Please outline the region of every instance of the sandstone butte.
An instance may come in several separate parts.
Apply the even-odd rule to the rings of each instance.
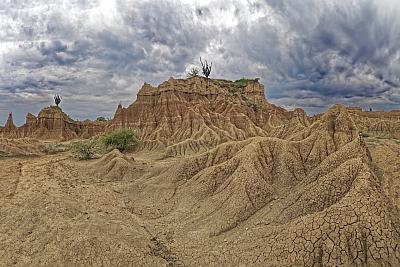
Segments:
[[[35,145],[19,137],[67,139],[90,137],[122,126],[136,130],[143,144],[137,154],[123,154],[115,150],[98,159],[87,162],[76,161],[67,153],[31,158],[0,160],[0,174],[1,222],[0,263],[5,265],[58,266],[114,265],[119,266],[294,266],[400,266],[400,173],[399,144],[390,139],[399,135],[399,111],[385,112],[364,112],[359,109],[335,105],[322,114],[309,118],[302,109],[287,111],[268,102],[264,95],[264,87],[256,80],[226,81],[196,77],[188,79],[170,79],[157,87],[145,83],[138,93],[137,100],[127,108],[119,106],[112,121],[105,123],[74,122],[57,107],[47,107],[36,117],[28,114],[27,123],[16,128],[10,115],[2,132],[6,139],[0,143],[10,153],[20,153],[19,148],[26,147],[34,154]],[[169,157],[153,160],[144,150],[163,150]]]

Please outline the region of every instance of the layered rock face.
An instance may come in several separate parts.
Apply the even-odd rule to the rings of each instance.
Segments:
[[[27,114],[26,119],[26,123],[20,127],[17,128],[13,123],[11,113],[4,128],[0,133],[2,137],[11,138],[20,138],[27,137],[48,140],[54,139],[61,140],[66,140],[76,138],[88,138],[104,131],[106,124],[107,123],[86,121],[82,122],[74,122],[69,116],[63,112],[61,108],[54,106],[50,106],[41,110],[37,117],[36,117],[30,113]]]
[[[182,155],[205,150],[225,142],[235,140],[242,140],[256,136],[275,136],[283,138],[289,137],[296,131],[308,125],[308,119],[304,111],[300,110],[289,112],[267,102],[264,95],[264,86],[256,80],[244,80],[233,81],[206,79],[200,76],[187,79],[175,79],[171,78],[157,87],[145,83],[138,93],[136,101],[126,109],[119,105],[110,128],[128,127],[136,130],[143,141],[144,148],[152,149],[157,148],[166,148],[167,154],[172,155]]]

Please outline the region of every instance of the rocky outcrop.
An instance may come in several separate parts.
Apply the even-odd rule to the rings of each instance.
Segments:
[[[67,140],[75,138],[88,138],[104,131],[106,123],[102,122],[94,122],[90,121],[78,122],[73,120],[65,113],[64,113],[60,107],[50,106],[51,107],[46,107],[39,112],[38,117],[36,117],[30,113],[27,114],[26,119],[26,123],[20,127],[16,128],[12,121],[12,115],[10,114],[5,127],[0,133],[2,137],[11,138],[22,138],[27,137],[45,140]]]
[[[12,113],[10,113],[6,122],[4,129],[4,131],[12,132],[16,130],[16,126],[14,124],[13,120]]]
[[[16,137],[16,132],[17,128],[14,123],[12,113],[9,113],[7,120],[4,127],[0,127],[0,137],[5,136],[12,137]]]
[[[283,138],[291,136],[293,132],[303,128],[308,125],[308,119],[304,112],[299,110],[290,112],[268,103],[265,97],[263,85],[256,80],[244,80],[233,81],[208,79],[201,77],[195,77],[187,79],[176,79],[172,78],[156,87],[145,83],[138,93],[136,101],[125,109],[119,104],[110,128],[128,127],[136,130],[139,136],[143,141],[143,147],[148,149],[165,148],[168,155],[182,155],[206,150],[224,142],[235,140],[243,140],[256,136],[278,136]]]

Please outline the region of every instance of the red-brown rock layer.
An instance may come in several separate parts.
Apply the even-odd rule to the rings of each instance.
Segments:
[[[106,123],[89,121],[79,122],[74,121],[58,107],[50,106],[41,110],[37,117],[36,117],[30,113],[27,114],[25,124],[19,127],[15,126],[12,119],[12,115],[10,114],[5,126],[0,132],[0,136],[7,138],[22,138],[27,137],[45,140],[67,140],[75,138],[87,138],[103,132],[105,127]]]
[[[256,80],[240,80],[235,82],[223,80],[214,80],[201,77],[195,77],[187,79],[175,79],[171,78],[157,87],[145,83],[138,93],[136,101],[127,108],[119,106],[112,121],[111,128],[128,127],[136,130],[143,141],[143,146],[148,149],[159,148],[166,148],[167,154],[174,155],[181,155],[204,150],[225,142],[235,140],[242,140],[256,136],[277,136],[284,138],[291,136],[294,132],[308,125],[308,119],[305,113],[301,109],[290,112],[266,102],[264,91],[264,86]]]

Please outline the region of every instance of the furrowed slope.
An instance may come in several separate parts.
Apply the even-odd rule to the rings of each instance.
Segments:
[[[361,111],[361,108],[354,110],[349,110],[352,118],[361,132],[367,136],[373,136],[383,138],[389,138],[400,139],[400,110],[395,110],[386,112],[380,111]]]
[[[26,156],[35,156],[42,155],[44,146],[38,140],[26,138],[16,139],[12,139],[0,138],[0,157]]]
[[[239,262],[252,265],[283,266],[332,266],[358,266],[395,265],[400,263],[400,253],[398,245],[400,241],[399,216],[398,210],[382,188],[382,177],[377,176],[369,151],[344,106],[334,106],[322,118],[290,140],[260,137],[238,142],[229,142],[198,156],[190,157],[176,167],[145,183],[170,183],[171,190],[150,187],[137,197],[137,205],[144,205],[153,197],[159,199],[158,210],[165,210],[160,220],[167,224],[175,224],[178,232],[182,233],[178,239],[183,248],[180,252],[188,265],[207,264],[201,255],[221,250],[221,241],[225,245],[224,257],[215,257],[213,263],[218,265]],[[187,248],[193,242],[206,248],[202,253]]]

